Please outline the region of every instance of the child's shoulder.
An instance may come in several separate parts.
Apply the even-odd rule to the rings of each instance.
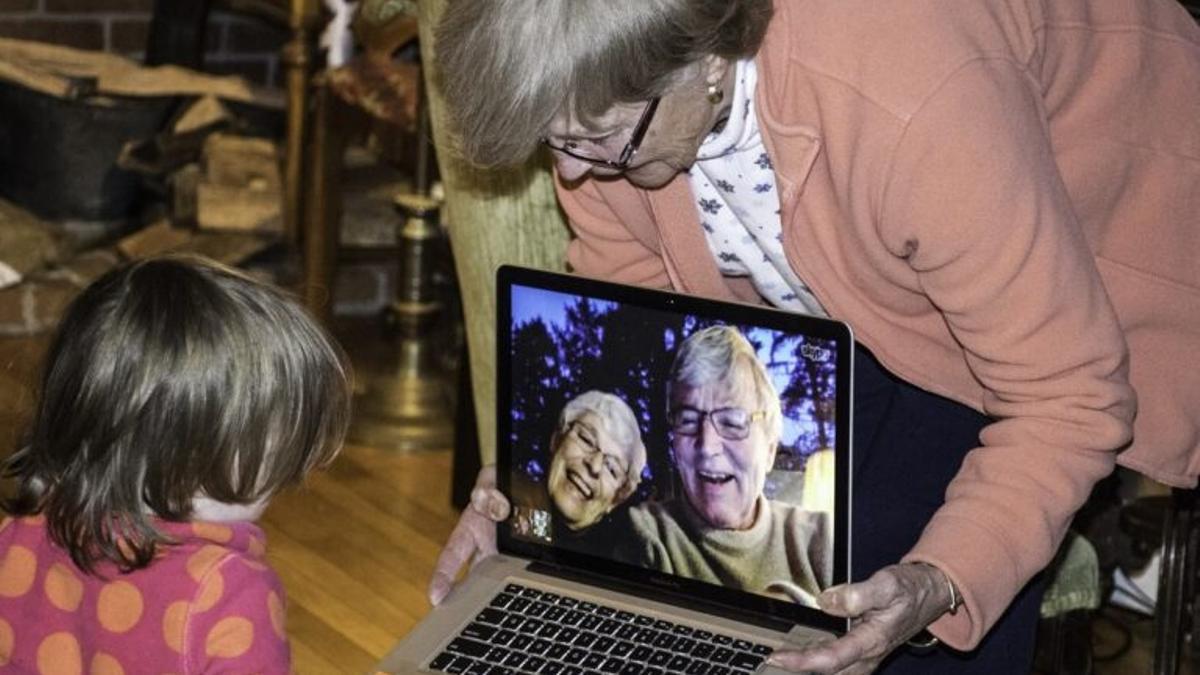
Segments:
[[[190,578],[198,582],[216,572],[226,576],[232,573],[241,578],[252,578],[256,576],[275,576],[265,558],[265,534],[256,524],[245,522],[222,523],[203,521],[194,521],[183,523],[160,523],[159,528],[174,542],[164,549],[164,557],[173,560],[174,564],[183,566]]]

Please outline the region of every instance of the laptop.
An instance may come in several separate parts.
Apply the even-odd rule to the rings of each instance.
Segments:
[[[505,265],[497,271],[497,483],[514,507],[507,521],[496,526],[499,554],[482,560],[379,664],[380,671],[394,673],[783,673],[765,663],[772,650],[830,639],[846,630],[848,621],[819,612],[813,599],[822,588],[849,581],[852,343],[850,327],[838,321]],[[715,398],[711,410],[685,405],[698,390],[676,385],[669,402],[667,386],[674,360],[691,336],[713,331],[728,338],[731,328],[747,341],[769,380],[779,400],[777,442],[765,479],[743,481],[735,460],[721,460],[696,468],[696,456],[739,451],[755,458],[770,457],[768,434],[747,428],[767,422],[757,413],[722,413]],[[740,486],[762,484],[749,511]],[[752,514],[749,521],[721,520],[728,512]],[[711,448],[698,451],[703,437]]]

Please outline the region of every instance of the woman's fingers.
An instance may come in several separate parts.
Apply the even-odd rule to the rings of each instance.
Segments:
[[[464,510],[457,524],[439,555],[429,586],[428,594],[431,604],[436,605],[442,601],[452,588],[459,573],[466,565],[496,553],[495,521],[500,521],[507,517],[509,506],[507,499],[495,489],[495,467],[489,465],[480,471],[471,496],[471,507]]]
[[[817,600],[823,610],[830,614],[856,619],[852,628],[840,638],[802,651],[781,650],[772,655],[771,661],[786,670],[855,675],[872,672],[888,654],[935,619],[938,611],[929,609],[937,604],[930,602],[938,583],[936,568],[922,565],[899,565],[885,568],[863,582],[832,587],[821,594]]]

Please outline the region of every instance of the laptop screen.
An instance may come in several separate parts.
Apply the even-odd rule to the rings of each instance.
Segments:
[[[499,527],[501,549],[569,570],[656,589],[759,614],[838,629],[845,623],[816,611],[815,596],[826,587],[846,581],[849,561],[849,407],[852,342],[848,328],[840,322],[519,268],[503,267],[498,274],[498,481],[514,507],[510,519]]]

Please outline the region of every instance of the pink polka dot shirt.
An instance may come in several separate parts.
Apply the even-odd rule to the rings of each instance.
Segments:
[[[157,523],[161,529],[181,543],[165,548],[149,567],[123,575],[110,565],[99,566],[103,579],[77,570],[67,553],[50,542],[43,516],[34,516],[0,522],[0,673],[76,674],[169,673],[287,673],[290,669],[290,653],[284,628],[285,598],[277,575],[264,563],[264,532],[253,523]]]

